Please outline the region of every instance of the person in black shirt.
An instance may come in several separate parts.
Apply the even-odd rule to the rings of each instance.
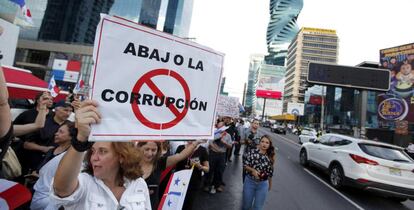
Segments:
[[[231,140],[237,144],[240,142],[235,140],[241,139],[240,138],[238,131],[234,122],[231,117],[224,117],[223,119],[226,127],[227,126],[228,126],[228,130],[227,128],[226,131],[231,137]],[[226,162],[231,162],[232,151],[234,146],[234,145],[233,143],[232,147],[227,149],[226,154]]]
[[[161,143],[153,141],[139,141],[137,145],[142,155],[140,163],[142,169],[143,175],[149,189],[150,196],[152,209],[157,209],[159,202],[159,189],[161,173],[168,167],[172,166],[191,155],[194,150],[201,141],[189,142],[189,146],[180,153],[170,156],[161,156]]]
[[[45,123],[44,127],[38,131],[31,134],[23,143],[24,153],[22,164],[22,173],[26,174],[33,170],[36,170],[48,151],[58,145],[54,144],[54,135],[58,130],[61,124],[65,122],[68,118],[72,111],[72,107],[64,101],[59,101],[55,106],[55,111],[54,115],[48,115]]]
[[[193,172],[191,178],[187,191],[185,199],[183,206],[183,210],[191,210],[198,196],[199,191],[201,187],[202,181],[202,173],[206,173],[209,171],[209,167],[208,154],[206,148],[202,147],[203,146],[198,146],[196,150],[187,158],[177,163],[176,167],[176,171],[184,170],[189,169],[194,166]],[[177,149],[177,153],[179,153],[185,149],[189,145],[180,145]]]

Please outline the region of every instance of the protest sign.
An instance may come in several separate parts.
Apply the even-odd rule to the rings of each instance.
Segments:
[[[119,18],[106,15],[102,15],[96,34],[94,50],[94,59],[95,63],[92,73],[90,83],[92,87],[91,98],[99,102],[99,111],[103,114],[101,123],[93,126],[90,137],[91,141],[115,141],[175,139],[200,139],[211,138],[213,134],[214,116],[222,69],[224,55],[211,49],[189,41]]]
[[[239,100],[237,97],[233,97],[222,95],[220,95],[217,104],[217,116],[225,116],[235,118],[239,117],[239,111],[240,113],[239,104]]]

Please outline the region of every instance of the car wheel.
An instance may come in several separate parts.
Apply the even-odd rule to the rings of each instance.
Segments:
[[[339,164],[336,164],[332,165],[329,171],[330,182],[333,187],[337,189],[339,189],[343,186],[344,178],[344,173],[342,168]]]
[[[302,149],[300,152],[299,159],[300,157],[300,164],[305,167],[307,167],[309,164],[307,156],[307,153],[305,149]]]
[[[408,200],[407,198],[394,197],[390,197],[390,201],[391,200],[395,202],[404,202]]]

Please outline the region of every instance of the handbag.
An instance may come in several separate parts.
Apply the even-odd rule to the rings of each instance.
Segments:
[[[11,147],[8,147],[8,149],[4,156],[3,160],[2,161],[2,173],[5,179],[12,179],[18,177],[22,174],[22,168],[20,163],[14,151]]]

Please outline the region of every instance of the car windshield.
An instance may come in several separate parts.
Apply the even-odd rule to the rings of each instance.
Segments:
[[[414,162],[408,158],[406,154],[402,151],[398,149],[382,145],[366,144],[361,143],[359,146],[363,151],[364,152],[369,155],[383,159],[400,162],[404,162],[411,163]]]

